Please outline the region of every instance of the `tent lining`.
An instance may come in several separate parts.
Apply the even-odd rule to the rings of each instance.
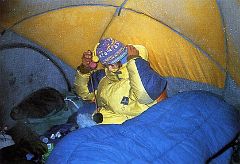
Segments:
[[[189,38],[184,35],[167,24],[163,22],[160,20],[158,20],[149,15],[145,14],[145,13],[134,10],[130,8],[124,8],[124,9],[134,12],[139,13],[137,14],[142,14],[160,23],[164,25],[177,34],[189,42],[197,49],[209,59],[220,69],[222,73],[226,73],[227,72],[225,68],[224,68],[215,60],[205,51],[196,44]]]
[[[118,6],[117,8],[111,19],[102,33],[99,39],[99,42],[104,35],[108,28],[112,22],[114,17],[119,14],[120,14],[121,10],[121,6],[120,9]]]
[[[227,75],[231,76],[231,75],[228,70],[229,60],[229,56],[228,43],[226,35],[227,35],[226,33],[226,29],[225,22],[221,8],[219,6],[218,1],[217,3],[218,9],[221,16],[221,18],[224,34],[224,48],[226,63],[226,72],[225,83],[224,90],[228,89],[227,88],[227,84],[226,86],[228,77]]]
[[[129,0],[125,0],[121,5],[119,8],[118,13],[117,15],[120,16],[122,8],[124,8],[124,6],[127,2]]]
[[[67,77],[65,73],[61,67],[45,52],[39,48],[33,46],[25,43],[11,43],[13,44],[8,44],[1,46],[0,47],[0,51],[6,50],[9,49],[22,48],[29,49],[33,50],[37,52],[51,61],[57,68],[63,76],[64,80],[65,79],[68,89],[69,92],[71,90],[71,86],[70,82]]]
[[[109,7],[113,7],[118,8],[119,6],[104,4],[81,4],[79,5],[72,5],[56,8],[55,8],[45,11],[35,14],[28,16],[16,22],[12,25],[9,27],[3,28],[6,30],[11,30],[12,28],[26,20],[30,19],[30,18],[44,14],[50,12],[58,10],[67,8],[71,8],[83,6],[96,6]]]
[[[222,73],[226,73],[228,71],[224,68],[215,60],[205,51],[196,44],[189,38],[185,36],[181,33],[165,23],[160,20],[158,20],[151,16],[145,13],[129,8],[122,7],[126,4],[127,0],[125,0],[122,4],[121,6],[112,5],[108,4],[87,4],[73,5],[61,7],[53,9],[36,14],[32,15],[28,17],[23,18],[22,20],[18,21],[11,26],[5,29],[3,32],[11,29],[15,26],[26,20],[36,16],[40,15],[57,10],[68,8],[83,6],[98,6],[109,7],[113,7],[117,8],[112,18],[114,18],[116,15],[120,16],[122,9],[124,9],[140,14],[144,15],[164,25],[177,34],[189,42],[197,49],[203,54],[211,61],[220,69]],[[111,20],[103,32],[100,39],[101,39],[107,29],[111,23],[112,21],[112,19]]]

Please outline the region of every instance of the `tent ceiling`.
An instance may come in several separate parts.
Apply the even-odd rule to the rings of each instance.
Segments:
[[[1,24],[3,24],[5,28],[8,28],[12,26],[21,21],[31,17],[48,11],[60,9],[62,8],[78,6],[83,5],[99,5],[104,6],[108,5],[115,6],[119,6],[125,1],[123,0],[114,1],[110,0],[63,0],[59,1],[53,0],[33,0],[35,1],[29,0],[4,0],[0,2],[1,4],[0,6]]]
[[[106,9],[102,11],[102,7],[96,6],[80,6],[82,7],[67,8],[46,13],[29,19],[14,27],[14,31],[33,40],[40,45],[48,49],[70,65],[76,68],[79,64],[81,60],[81,55],[84,51],[89,49],[93,49],[95,45],[101,37],[101,36],[111,19],[115,11],[115,7],[105,7]]]
[[[164,0],[120,0],[116,1],[104,0],[65,0],[57,1],[53,0],[43,1],[38,0],[34,1],[28,0],[6,0],[0,2],[0,30],[6,29],[10,29],[42,46],[50,51],[70,65],[76,67],[81,60],[81,55],[84,50],[92,49],[102,36],[113,36],[126,43],[142,44],[146,46],[150,53],[151,63],[157,71],[164,75],[189,79],[200,82],[209,83],[222,88],[224,85],[226,67],[240,85],[240,73],[236,69],[240,69],[239,52],[236,48],[234,40],[228,43],[230,55],[229,60],[226,60],[226,54],[224,34],[221,15],[216,1],[208,0],[199,1],[191,0],[171,0],[171,2]],[[179,58],[176,65],[173,60]],[[115,14],[121,10],[120,16]],[[227,67],[227,64],[234,66]],[[235,2],[239,4],[239,0]],[[129,31],[129,33],[124,32]]]
[[[120,16],[114,18],[111,23],[107,30],[105,31],[104,36],[111,36],[119,40],[123,40],[125,44],[129,43],[136,44],[142,44],[146,46],[150,55],[149,56],[151,65],[161,74],[165,76],[170,76],[183,78],[206,83],[210,83],[219,86],[224,86],[225,73],[219,68],[206,56],[200,51],[192,44],[177,34],[166,26],[144,15],[140,15],[134,12],[126,10],[123,10]],[[217,77],[212,80],[212,76]],[[208,70],[211,69],[211,72]]]
[[[178,0],[174,0],[170,2],[165,0],[138,0],[138,2],[132,1],[128,1],[124,7],[133,9],[146,14],[159,21],[160,21],[183,35],[188,38],[194,43],[199,46],[205,51],[213,57],[221,66],[225,67],[226,62],[225,64],[224,40],[221,18],[216,2],[211,0],[200,1]]]

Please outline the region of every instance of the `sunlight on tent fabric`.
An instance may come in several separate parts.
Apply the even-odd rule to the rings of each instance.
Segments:
[[[55,1],[55,0],[42,1],[38,0],[34,1],[28,0],[6,0],[1,2],[0,11],[1,32],[5,29],[14,31],[22,36],[27,38],[45,48],[74,68],[78,67],[82,52],[88,49],[92,49],[102,36],[116,36],[126,43],[130,42],[147,45],[150,53],[155,54],[150,57],[150,63],[158,72],[168,76],[178,77],[200,82],[212,84],[221,88],[224,86],[225,76],[225,71],[227,71],[237,84],[240,84],[240,61],[238,41],[236,38],[239,32],[230,31],[238,29],[235,23],[231,26],[227,26],[235,21],[239,14],[240,0],[222,2],[209,0],[200,1],[190,0],[171,0],[171,2],[163,0],[130,0],[126,1],[122,0],[115,1],[105,0],[86,0],[82,1],[70,0]],[[169,31],[175,32],[173,37],[169,38],[167,34],[160,34],[163,29],[157,26],[168,26]],[[127,37],[116,30],[122,28],[126,28],[125,31],[132,31]],[[149,25],[139,21],[139,17],[145,15],[145,21],[149,19]],[[179,58],[181,52],[181,59],[174,64],[172,59]],[[227,48],[225,44],[224,31],[227,38]],[[157,56],[158,52],[169,55]],[[199,60],[207,60],[203,63],[199,62],[192,62]],[[119,15],[115,15],[118,9],[121,9]],[[114,16],[113,23],[108,26]],[[125,27],[126,19],[129,27]],[[168,64],[162,66],[163,61]],[[159,37],[165,38],[159,41]],[[158,42],[164,45],[157,45]],[[219,7],[219,3],[224,5]],[[130,14],[130,10],[135,13]],[[134,22],[138,22],[137,27]],[[182,58],[183,54],[187,57]],[[131,28],[135,25],[135,29]],[[107,33],[103,32],[107,29]],[[146,29],[144,31],[138,29]],[[176,42],[172,41],[176,38]],[[207,62],[207,66],[203,65]],[[225,16],[225,21],[222,17]],[[131,39],[128,38],[131,34]],[[154,35],[155,31],[157,36]]]
[[[158,20],[164,23],[185,36],[189,38],[196,44],[213,57],[222,67],[226,66],[225,58],[224,43],[224,35],[222,27],[221,16],[217,5],[215,1],[209,0],[204,1],[188,0],[171,0],[171,2],[164,0],[138,0],[136,1],[128,1],[124,7],[129,8],[145,13]]]
[[[4,22],[4,27],[7,28],[22,20],[38,14],[57,9],[60,9],[66,7],[71,7],[85,5],[98,5],[102,6],[106,5],[119,6],[125,1],[123,0],[114,1],[108,0],[86,0],[82,1],[70,0],[60,0],[62,1],[50,0],[45,1],[39,0],[33,0],[35,1],[29,0],[4,0],[6,1],[1,1],[0,9],[0,13],[1,17],[0,18],[1,22]]]
[[[95,45],[98,41],[100,39],[101,35],[108,24],[112,16],[116,9],[112,7],[104,7],[104,10],[98,6],[91,7],[87,6],[82,6],[80,7],[68,8],[51,12],[46,13],[29,19],[14,27],[14,30],[20,34],[23,35],[39,44],[40,45],[48,49],[55,54],[64,61],[75,68],[78,66],[81,61],[81,57],[83,52],[89,49],[93,49]]]
[[[225,74],[218,68],[203,54],[187,41],[167,27],[156,21],[144,15],[135,13],[131,11],[123,10],[120,16],[114,18],[114,19],[103,36],[107,37],[111,36],[127,44],[140,44],[145,45],[149,52],[149,58],[150,62],[154,69],[158,72],[164,76],[176,77],[185,78],[191,80],[205,83],[209,83],[218,87],[222,88],[224,85]]]

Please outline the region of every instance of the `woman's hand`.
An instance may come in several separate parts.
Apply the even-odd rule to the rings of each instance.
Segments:
[[[90,64],[92,61],[92,53],[89,49],[88,51],[85,51],[82,56],[82,65],[86,68],[90,69],[91,67],[90,68]]]
[[[128,56],[138,56],[139,55],[139,51],[132,45],[127,45],[126,48],[127,46]]]
[[[127,45],[126,48],[127,46],[128,55],[127,59],[129,62],[129,60],[134,58],[139,57],[139,51],[132,45]]]
[[[87,51],[85,51],[82,56],[82,61],[81,65],[76,69],[80,70],[81,73],[88,73],[92,70],[96,69],[97,67],[97,63],[92,61],[93,55],[91,51],[89,50]]]

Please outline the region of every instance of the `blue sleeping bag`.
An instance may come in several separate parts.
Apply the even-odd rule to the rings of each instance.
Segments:
[[[204,163],[212,156],[232,140],[236,136],[240,129],[239,112],[232,107],[217,96],[207,92],[201,91],[192,91],[180,93],[164,101],[153,106],[139,116],[120,125],[99,125],[88,128],[80,129],[69,134],[58,143],[48,159],[47,163],[51,164],[82,163],[165,163]],[[230,149],[222,155],[212,161],[214,163],[228,163],[231,155]]]

